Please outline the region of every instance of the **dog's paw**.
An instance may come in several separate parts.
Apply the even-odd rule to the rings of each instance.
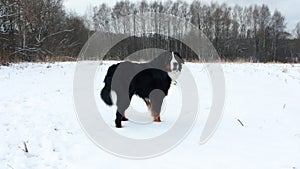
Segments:
[[[128,121],[128,117],[127,119],[124,115],[122,118],[122,121]]]
[[[115,121],[115,127],[118,128],[122,128],[121,119],[121,118],[117,119]]]
[[[161,122],[161,121],[160,117],[155,117],[154,120],[154,122]]]

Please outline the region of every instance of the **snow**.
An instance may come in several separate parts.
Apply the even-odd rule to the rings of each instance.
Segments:
[[[72,169],[77,168],[125,168],[136,169],[141,168],[148,169],[157,167],[174,169],[187,168],[198,168],[217,169],[221,168],[240,169],[266,168],[279,169],[296,169],[300,168],[300,80],[300,65],[282,64],[227,63],[221,64],[225,73],[226,87],[226,102],[223,119],[214,136],[204,145],[198,144],[203,127],[209,112],[211,101],[211,91],[210,82],[204,64],[187,63],[188,67],[192,72],[197,81],[200,100],[198,118],[192,130],[183,142],[166,154],[154,158],[143,160],[132,160],[120,158],[110,154],[97,147],[86,135],[81,128],[76,115],[73,100],[73,80],[76,63],[72,62],[62,63],[26,63],[14,64],[8,67],[0,67],[0,155],[0,168],[16,169],[31,168],[68,168]],[[100,84],[95,89],[95,98],[98,107],[102,110],[101,114],[107,123],[118,133],[130,138],[149,138],[158,136],[171,128],[178,116],[178,106],[180,106],[179,87],[172,85],[169,96],[165,100],[164,113],[162,117],[163,123],[140,124],[131,122],[123,122],[124,128],[118,130],[113,127],[114,113],[114,107],[108,107],[98,98],[102,85],[102,79],[107,68],[112,62],[106,62],[99,69],[95,82]],[[132,106],[136,109],[144,111],[147,116],[147,108],[139,98],[135,97]],[[24,152],[24,142],[28,148],[28,153]]]

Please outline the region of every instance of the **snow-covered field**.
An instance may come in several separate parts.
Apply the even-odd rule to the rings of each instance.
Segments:
[[[6,169],[39,168],[43,169],[50,168],[69,168],[108,169],[112,168],[139,169],[167,168],[172,169],[191,168],[220,169],[300,169],[300,65],[280,64],[254,64],[250,63],[238,64],[227,63],[222,65],[225,73],[226,87],[226,101],[223,118],[214,136],[205,145],[197,145],[210,108],[211,98],[211,91],[210,82],[203,64],[187,63],[197,81],[200,102],[198,118],[193,129],[183,142],[169,152],[161,156],[144,160],[132,160],[120,158],[103,151],[90,141],[81,128],[76,116],[73,100],[73,80],[76,63],[56,63],[52,64],[34,63],[13,64],[9,67],[0,67],[0,168]],[[170,128],[176,119],[177,114],[172,112],[177,110],[175,102],[178,94],[177,86],[171,86],[170,94],[165,100],[165,113],[162,118],[164,122],[145,125],[128,122],[123,123],[124,128],[113,130],[123,135],[134,138],[144,138],[155,137]],[[95,97],[97,103],[103,111],[102,115],[109,126],[113,127],[114,113],[114,107],[110,108],[104,105],[100,98]],[[137,98],[133,98],[136,109],[144,109],[146,105]],[[108,65],[104,64],[99,70],[99,80],[103,77]],[[94,88],[96,97],[103,84],[99,81],[99,87]],[[24,152],[26,146],[29,152]]]

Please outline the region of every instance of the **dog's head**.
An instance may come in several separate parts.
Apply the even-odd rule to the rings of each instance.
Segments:
[[[171,56],[168,56],[168,60],[170,60],[170,71],[173,72],[181,72],[182,68],[182,66],[184,63],[184,62],[182,58],[178,52],[171,51],[168,53],[171,53]]]
[[[184,63],[183,59],[182,58],[178,52],[172,51],[168,51],[161,53],[154,61],[158,66],[159,64],[160,69],[161,69],[169,73],[174,72],[181,72],[182,68],[182,66]]]
[[[168,51],[161,53],[159,56],[152,61],[153,65],[157,66],[160,69],[166,71],[172,80],[174,84],[176,84],[176,80],[179,76],[182,70],[182,65],[183,67],[184,62],[182,58],[178,52],[172,51]]]

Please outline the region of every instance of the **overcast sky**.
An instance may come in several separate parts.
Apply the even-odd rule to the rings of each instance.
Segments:
[[[286,18],[288,32],[294,29],[297,22],[300,21],[300,0],[220,0],[216,2],[223,3],[224,2],[230,5],[238,4],[242,6],[246,5],[257,4],[267,4],[273,13],[274,9],[278,9]],[[88,7],[93,6],[100,4],[104,2],[111,6],[115,4],[118,0],[65,0],[64,4],[65,4],[66,9],[69,10],[74,11],[79,14],[83,14],[87,11]],[[205,2],[209,3],[213,0],[201,0],[201,2]],[[190,3],[194,0],[185,0]],[[130,0],[134,2],[141,0]],[[215,3],[216,1],[214,0]]]

